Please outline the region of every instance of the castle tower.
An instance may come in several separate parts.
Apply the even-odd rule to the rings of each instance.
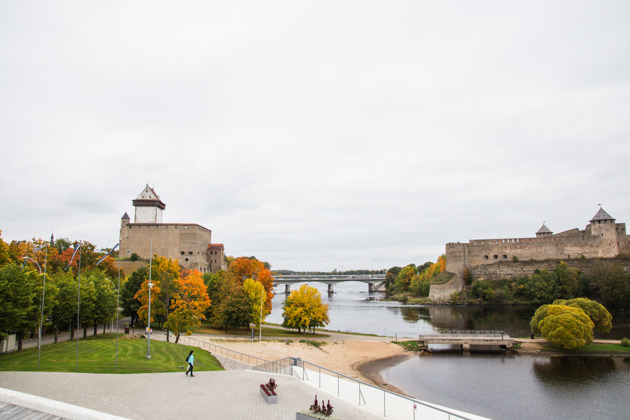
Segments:
[[[148,186],[148,183],[144,189],[136,199],[132,201],[135,211],[134,223],[151,223],[153,224],[162,223],[162,215],[165,205],[160,199],[153,189]]]
[[[613,257],[619,254],[619,246],[617,234],[617,227],[615,223],[615,219],[607,213],[601,206],[600,208],[593,218],[589,221],[590,223],[586,228],[590,228],[590,232],[593,237],[599,239],[601,243],[599,250],[600,257]]]
[[[536,236],[537,238],[541,237],[552,236],[553,234],[553,232],[549,230],[546,226],[544,222],[541,228],[536,232]]]

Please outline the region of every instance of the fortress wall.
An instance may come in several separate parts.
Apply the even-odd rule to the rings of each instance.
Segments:
[[[583,255],[587,258],[603,257],[608,258],[618,255],[619,249],[617,242],[597,237],[580,235],[557,237],[508,239],[498,240],[478,240],[470,241],[470,266],[490,264],[502,260],[511,260],[515,257],[522,260],[571,259],[579,258]]]
[[[446,271],[453,273],[462,273],[469,264],[468,253],[469,255],[469,244],[461,243],[447,243],[446,246]]]
[[[536,269],[543,270],[553,271],[556,267],[560,260],[547,260],[543,261],[532,261],[506,262],[499,262],[492,264],[474,267],[469,268],[474,279],[479,280],[493,280],[506,279],[529,276],[533,274]],[[571,267],[584,271],[590,269],[593,264],[593,260],[561,260]],[[614,260],[621,264],[626,272],[630,271],[630,260]]]

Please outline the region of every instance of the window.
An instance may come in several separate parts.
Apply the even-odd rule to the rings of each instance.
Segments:
[[[498,259],[498,255],[493,255],[493,259]]]
[[[507,255],[503,255],[503,257],[502,255],[503,259],[507,259]]]
[[[486,259],[489,259],[489,257],[490,256],[486,255],[485,254],[484,259],[488,260]]]

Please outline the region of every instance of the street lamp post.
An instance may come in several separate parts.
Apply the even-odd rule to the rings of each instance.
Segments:
[[[40,368],[41,350],[41,344],[43,333],[43,323],[44,311],[45,295],[46,277],[47,259],[48,243],[45,244],[36,249],[34,252],[41,250],[45,246],[46,248],[44,270],[43,284],[42,295],[41,308],[40,323],[38,333],[38,369]],[[38,267],[40,275],[42,273],[42,269],[38,262],[32,258],[25,256],[23,265],[28,261],[35,263]]]
[[[151,281],[152,265],[152,237],[150,240],[150,261],[149,268],[150,266],[149,277],[149,281],[148,285],[149,289],[148,310],[147,333],[147,353],[146,358],[151,360],[150,349],[150,344],[151,330],[150,326],[151,316],[151,290],[153,285]]]

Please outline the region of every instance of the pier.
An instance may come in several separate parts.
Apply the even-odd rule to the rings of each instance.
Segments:
[[[504,349],[508,349],[513,347],[514,339],[503,331],[464,330],[462,331],[452,331],[447,334],[427,335],[420,335],[418,341],[420,347],[427,347],[431,344],[438,344],[459,345],[463,351],[469,351],[472,346],[497,346]]]

